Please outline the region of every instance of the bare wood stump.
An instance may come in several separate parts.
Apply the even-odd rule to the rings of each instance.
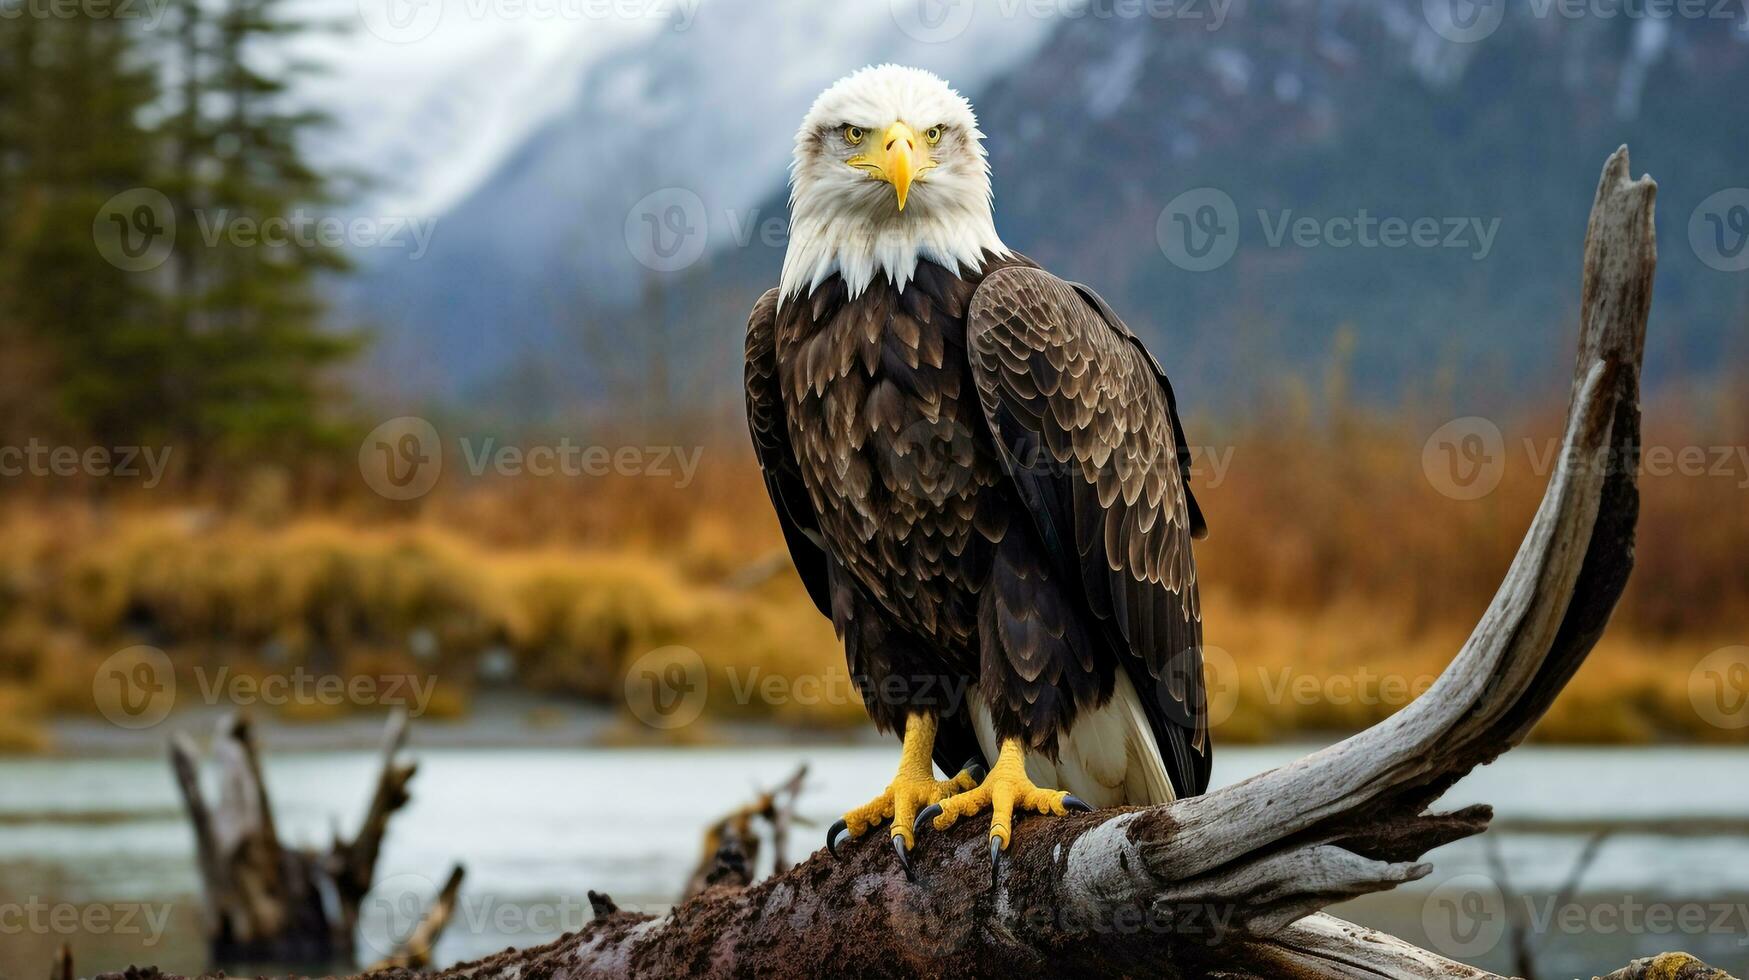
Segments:
[[[408,802],[407,786],[417,765],[398,759],[409,731],[406,712],[396,712],[389,720],[383,741],[381,769],[363,822],[352,840],[336,839],[327,851],[286,847],[279,837],[261,768],[252,723],[246,715],[232,713],[221,720],[210,747],[211,765],[218,771],[219,795],[216,805],[208,802],[202,789],[197,748],[184,733],[173,737],[170,748],[171,762],[194,834],[204,893],[206,930],[213,960],[218,963],[249,962],[320,964],[352,961],[359,909],[374,880],[375,866],[390,817]]]

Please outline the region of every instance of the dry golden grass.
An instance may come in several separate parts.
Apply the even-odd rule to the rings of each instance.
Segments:
[[[312,672],[383,678],[406,675],[443,678],[427,710],[439,716],[462,714],[480,654],[499,650],[513,657],[518,684],[610,704],[622,702],[626,665],[646,652],[674,644],[695,650],[710,671],[713,715],[834,726],[860,717],[830,625],[814,610],[797,583],[779,579],[750,590],[731,590],[686,570],[710,561],[710,549],[663,557],[653,550],[573,548],[491,549],[422,521],[371,528],[320,516],[266,528],[243,522],[150,510],[88,522],[71,509],[37,510],[0,520],[0,581],[8,582],[0,640],[0,676],[33,686],[32,704],[50,710],[92,710],[91,677],[104,656],[139,642],[162,647],[183,668],[230,666],[233,675],[266,676],[300,665]],[[347,709],[330,701],[304,700],[280,708],[295,720],[324,721]],[[783,680],[784,698],[759,695],[774,677]],[[823,679],[832,696],[811,694]],[[790,678],[809,678],[792,691]]]
[[[41,708],[29,690],[14,686],[0,685],[0,755],[7,754],[38,752],[48,747],[48,742],[40,727]]]
[[[432,713],[465,714],[482,654],[508,655],[520,685],[623,706],[627,667],[648,652],[678,645],[696,652],[710,677],[708,717],[830,727],[864,725],[837,642],[785,564],[770,578],[747,574],[783,552],[763,483],[741,443],[711,446],[692,485],[636,478],[460,480],[409,506],[349,492],[293,506],[282,487],[223,503],[14,501],[0,513],[0,719],[0,748],[33,746],[31,715],[90,708],[92,667],[112,651],[138,642],[163,646],[183,668],[228,664],[241,671],[309,670],[385,677],[408,672],[441,678]],[[1510,561],[1547,478],[1538,463],[1561,413],[1555,406],[1526,422],[1506,424],[1506,476],[1494,493],[1473,502],[1443,497],[1422,472],[1422,445],[1441,419],[1310,406],[1290,395],[1240,428],[1190,422],[1197,443],[1234,448],[1220,480],[1206,464],[1194,481],[1214,534],[1198,546],[1217,738],[1241,742],[1360,727],[1387,715],[1428,684],[1458,648]],[[1749,731],[1709,725],[1689,700],[1690,674],[1710,651],[1749,641],[1749,471],[1644,475],[1638,567],[1609,634],[1537,731],[1540,738],[1617,743],[1674,738],[1741,741]],[[1647,446],[1749,446],[1742,401],[1718,396],[1647,408]],[[316,722],[333,715],[333,705],[291,705],[290,714]],[[627,737],[648,732],[627,714]]]

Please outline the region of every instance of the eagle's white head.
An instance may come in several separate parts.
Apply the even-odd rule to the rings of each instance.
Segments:
[[[840,273],[855,297],[881,272],[901,289],[912,277],[919,259],[930,259],[950,269],[979,269],[984,251],[1008,253],[994,229],[989,167],[971,104],[931,72],[902,66],[884,65],[859,70],[835,83],[817,98],[797,133],[791,172],[791,233],[781,278],[780,299],[808,293],[835,272]]]

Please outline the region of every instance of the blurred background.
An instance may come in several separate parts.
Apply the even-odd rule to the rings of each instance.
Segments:
[[[893,60],[935,69],[975,101],[995,172],[997,226],[1011,247],[1102,292],[1166,364],[1183,411],[1212,537],[1199,544],[1217,784],[1240,779],[1384,718],[1432,682],[1492,596],[1553,468],[1570,378],[1585,220],[1603,161],[1622,142],[1659,184],[1660,261],[1648,342],[1638,565],[1609,633],[1524,748],[1458,786],[1451,798],[1497,805],[1496,830],[1435,853],[1432,879],[1340,910],[1461,960],[1542,976],[1589,976],[1668,948],[1749,970],[1749,241],[1749,10],[1739,1],[1281,0],[0,0],[0,977],[38,976],[67,942],[81,974],[147,963],[185,973],[210,966],[194,839],[164,752],[173,732],[204,740],[228,711],[253,718],[281,839],[318,848],[358,827],[378,769],[376,742],[391,709],[411,715],[412,802],[392,820],[350,968],[388,956],[457,861],[468,873],[437,964],[547,941],[588,922],[587,888],[648,911],[674,902],[698,860],[705,826],[810,763],[800,811],[823,824],[886,784],[896,755],[867,725],[832,633],[794,577],[746,440],[739,385],[745,313],[777,276],[786,239],[786,168],[795,126],[816,93],[856,66]],[[819,831],[802,828],[788,856],[803,858]]]

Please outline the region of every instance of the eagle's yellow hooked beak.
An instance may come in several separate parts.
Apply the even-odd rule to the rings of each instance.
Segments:
[[[903,212],[913,182],[919,174],[933,165],[929,158],[927,146],[914,130],[903,122],[896,122],[879,137],[879,143],[868,152],[851,158],[847,161],[850,165],[866,172],[873,178],[885,180],[894,186],[898,209]]]

